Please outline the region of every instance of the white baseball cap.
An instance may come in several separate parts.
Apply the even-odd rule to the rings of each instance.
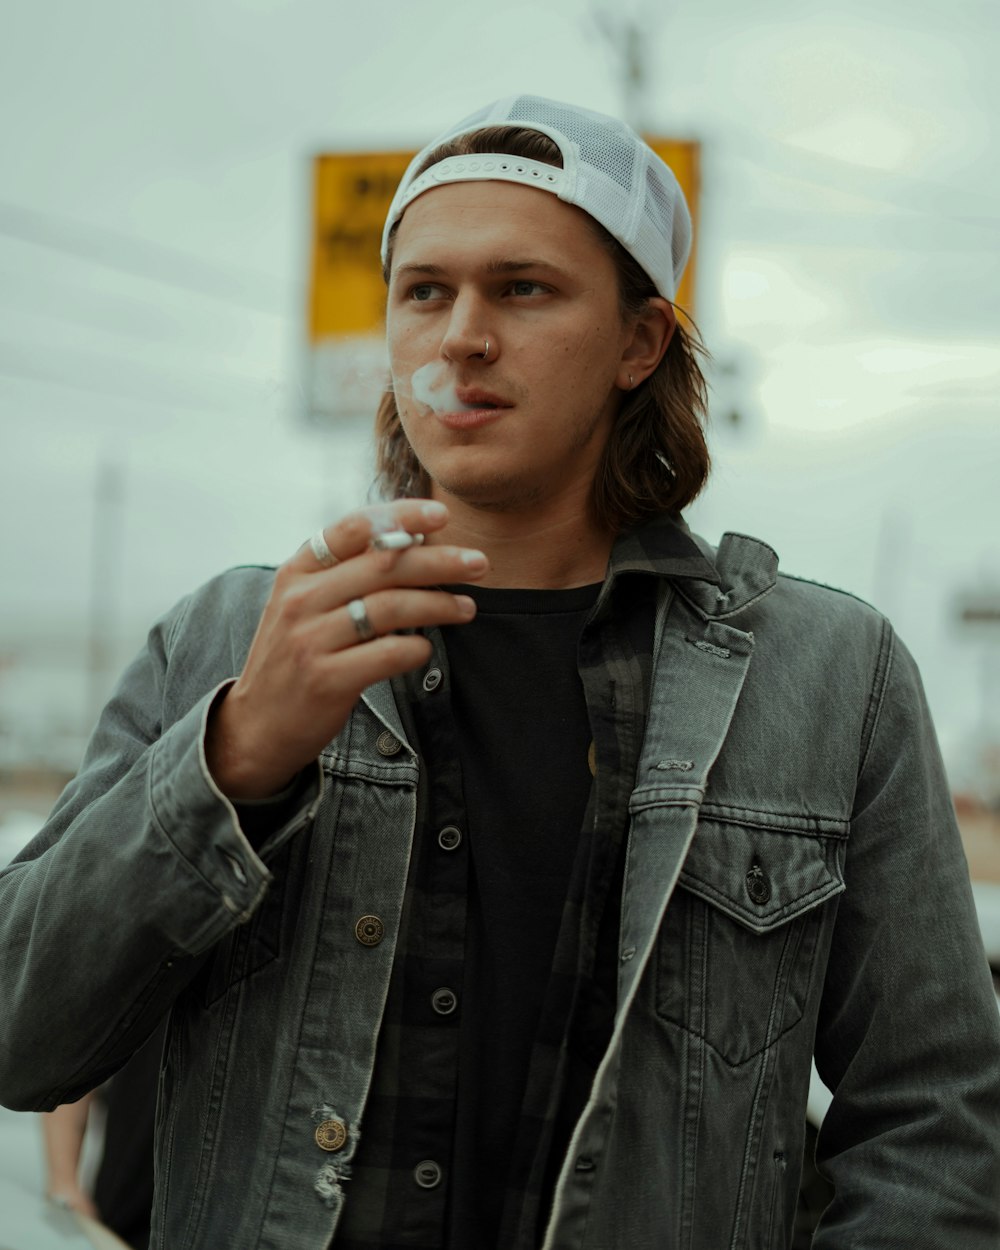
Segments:
[[[674,299],[691,247],[691,216],[674,172],[628,125],[618,119],[576,106],[530,95],[503,98],[475,112],[433,140],[411,162],[392,201],[383,232],[382,261],[386,264],[390,232],[411,202],[427,190],[454,182],[482,180],[508,181],[543,189],[584,210],[604,227],[646,271],[661,296]],[[418,174],[427,157],[439,146],[462,135],[496,125],[512,125],[537,131],[553,139],[562,154],[563,168],[502,153],[451,156]]]

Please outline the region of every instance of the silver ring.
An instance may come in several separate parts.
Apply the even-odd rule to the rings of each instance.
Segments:
[[[329,569],[339,563],[338,559],[334,556],[325,539],[324,533],[322,529],[309,537],[308,544],[312,553],[321,566]]]
[[[361,641],[369,641],[377,636],[369,617],[363,599],[358,598],[350,601],[346,606],[357,633]]]
[[[484,360],[488,360],[490,351],[490,346],[488,338],[484,338],[484,347],[485,349],[481,356]]]

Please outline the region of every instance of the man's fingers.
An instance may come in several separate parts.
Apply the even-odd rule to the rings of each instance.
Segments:
[[[447,509],[439,502],[428,500],[401,500],[377,505],[357,511],[310,537],[286,566],[298,572],[314,572],[345,561],[364,552],[378,535],[401,531],[411,534],[424,534],[441,528],[447,520]]]
[[[373,593],[350,601],[343,611],[332,614],[333,618],[344,616],[344,620],[337,622],[337,634],[346,637],[346,645],[363,642],[400,631],[464,623],[472,619],[476,609],[474,601],[467,596],[435,591],[421,591],[392,589]]]
[[[417,548],[385,558],[384,553],[367,553],[336,568],[334,577],[291,577],[285,589],[287,598],[286,607],[297,615],[320,614],[337,610],[352,599],[367,598],[396,588],[402,591],[475,581],[487,570],[488,563],[484,554],[473,549],[443,546]],[[398,628],[437,623],[432,621],[417,621],[393,627]]]
[[[312,615],[299,630],[299,640],[304,652],[320,656],[349,650],[352,656],[360,645],[387,636],[431,627],[466,623],[475,616],[475,602],[467,596],[437,590],[394,588],[354,597],[327,612]]]
[[[396,676],[425,665],[433,653],[430,641],[420,634],[389,634],[357,647],[332,653],[325,658],[324,666],[331,688],[349,686],[358,697],[364,689],[379,681]]]

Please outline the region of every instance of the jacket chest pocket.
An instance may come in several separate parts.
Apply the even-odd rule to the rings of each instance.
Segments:
[[[656,1009],[660,1017],[703,1039],[731,1065],[740,1065],[760,1054],[802,1019],[814,977],[817,951],[828,911],[821,905],[844,889],[840,864],[840,840],[799,832],[761,828],[705,819],[699,825],[661,928],[656,956]]]

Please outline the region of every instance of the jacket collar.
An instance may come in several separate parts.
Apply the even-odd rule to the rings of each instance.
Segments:
[[[771,591],[776,583],[778,559],[773,549],[759,540],[740,534],[725,532],[717,550],[691,531],[682,518],[662,515],[619,535],[612,549],[607,573],[595,610],[596,614],[608,603],[614,583],[624,574],[650,575],[660,579],[664,590],[674,589],[706,620],[723,620],[735,616]],[[407,738],[389,684],[386,680],[366,689],[362,697],[381,722],[404,742]],[[661,595],[661,619],[670,597]]]
[[[721,620],[736,615],[771,591],[777,580],[778,558],[771,546],[749,536],[728,532],[724,534],[717,549],[693,533],[682,518],[662,515],[619,536],[613,547],[604,588],[601,595],[602,600],[620,575],[630,573],[652,575],[675,583],[677,591],[704,617]]]

